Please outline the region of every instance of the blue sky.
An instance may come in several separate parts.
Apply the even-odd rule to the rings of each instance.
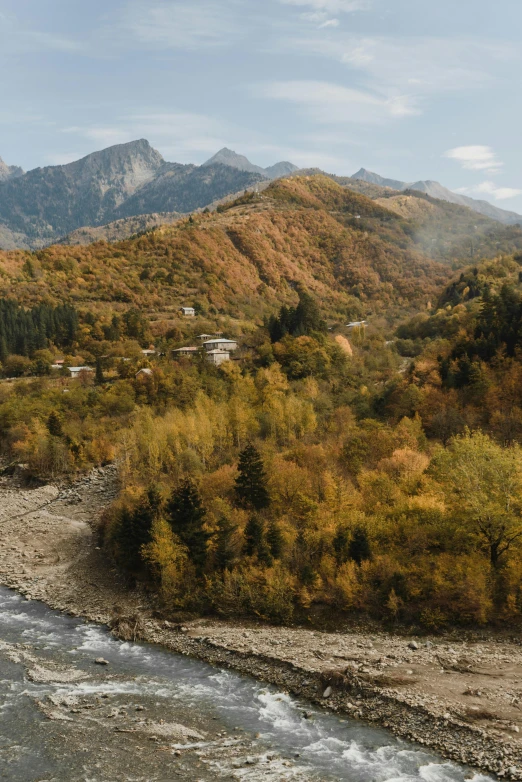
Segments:
[[[67,162],[109,145],[145,137],[170,161],[200,163],[226,145],[264,166],[285,158],[301,166],[318,166],[333,173],[350,174],[362,166],[404,181],[433,178],[454,189],[522,213],[522,94],[521,0],[294,0],[52,0],[0,0],[0,154],[6,162],[28,168]]]

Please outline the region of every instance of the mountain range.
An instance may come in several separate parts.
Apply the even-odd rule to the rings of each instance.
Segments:
[[[362,168],[351,178],[367,183],[399,191],[412,190],[427,194],[433,198],[466,207],[478,213],[491,218],[506,225],[522,224],[522,216],[514,212],[501,209],[484,200],[478,200],[449,190],[438,182],[431,180],[418,181],[413,183],[409,183],[383,177],[377,174]]]
[[[69,164],[35,169],[26,173],[15,167],[0,166],[0,247],[4,249],[24,248],[35,249],[51,244],[71,232],[86,226],[96,227],[125,218],[162,212],[175,213],[189,213],[205,207],[226,196],[237,193],[296,169],[291,163],[279,163],[266,170],[253,165],[245,158],[225,149],[201,166],[169,163],[143,139],[96,152]]]
[[[283,161],[266,168],[254,164],[245,157],[227,148],[221,150],[200,166],[167,162],[144,138],[95,152],[69,164],[35,169],[27,172],[16,166],[7,166],[0,157],[0,249],[38,249],[56,242],[86,243],[101,238],[112,240],[126,237],[164,222],[173,222],[183,215],[213,206],[246,190],[263,189],[273,180],[302,173],[293,163]],[[488,203],[457,194],[432,181],[409,183],[382,177],[362,168],[352,177],[330,177],[348,189],[361,190],[374,199],[389,197],[394,192],[421,194],[468,209],[505,225],[515,225],[522,222],[522,216],[498,208]],[[404,209],[404,203],[394,207]]]

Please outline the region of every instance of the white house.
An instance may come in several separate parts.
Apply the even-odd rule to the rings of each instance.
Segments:
[[[80,374],[82,372],[90,373],[94,371],[93,370],[92,368],[88,366],[79,366],[77,367],[67,367],[70,373],[72,378],[77,378]]]
[[[218,366],[225,362],[230,360],[230,353],[228,350],[220,349],[215,349],[207,351],[206,357],[208,361],[216,366]]]
[[[141,377],[145,377],[152,376],[153,374],[152,370],[149,368],[141,368],[136,374],[135,378]]]
[[[193,307],[182,307],[181,309],[181,313],[186,317],[193,317],[196,315],[195,308]]]
[[[221,337],[210,340],[203,343],[203,346],[207,352],[214,350],[234,351],[238,348],[238,344],[236,341],[227,339],[222,337]]]
[[[351,322],[348,324],[346,324],[346,328],[355,328],[362,327],[367,325],[367,321],[366,320],[362,320],[362,321]]]
[[[194,347],[190,346],[191,347],[183,347],[172,351],[175,356],[192,356],[198,353],[199,349],[198,347]]]
[[[198,334],[198,339],[204,342],[209,340],[215,336],[214,334],[200,334],[199,336]]]
[[[145,349],[141,351],[144,356],[151,356],[156,354],[156,350],[151,348],[152,349]]]

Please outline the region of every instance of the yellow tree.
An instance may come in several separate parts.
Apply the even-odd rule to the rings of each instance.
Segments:
[[[482,542],[487,549],[492,566],[498,567],[501,558],[522,535],[522,449],[517,445],[502,448],[483,432],[466,432],[462,435],[455,437],[446,449],[437,454],[433,463],[433,471],[451,512],[456,519],[461,519],[466,525]]]

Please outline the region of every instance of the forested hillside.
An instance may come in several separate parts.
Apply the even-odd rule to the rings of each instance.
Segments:
[[[511,443],[520,441],[522,434],[522,397],[520,393],[522,373],[521,355],[522,345],[522,253],[480,264],[465,271],[442,293],[437,311],[431,316],[418,315],[398,329],[397,346],[402,354],[417,355],[407,376],[388,391],[382,403],[387,411],[402,410],[406,399],[411,411],[421,414],[427,433],[445,441],[468,427],[473,429],[478,427],[494,435],[500,442]]]
[[[421,626],[434,632],[452,625],[519,625],[522,620],[522,391],[522,253],[498,256],[455,272],[420,251],[411,220],[320,175],[282,180],[258,194],[247,194],[215,213],[193,217],[122,242],[2,254],[0,270],[0,328],[3,380],[0,384],[0,443],[6,468],[20,462],[31,475],[50,478],[118,460],[122,492],[103,520],[102,541],[120,568],[156,593],[160,607],[173,617],[196,611],[285,622],[361,616],[390,625]],[[190,357],[174,358],[173,348],[202,345],[198,335],[220,332],[236,340],[240,349],[218,368],[208,361],[203,348]],[[197,317],[183,319],[176,311],[181,303],[195,306]],[[71,379],[66,367],[87,365],[93,369]],[[346,327],[347,317],[368,319],[368,326]]]
[[[449,277],[450,270],[419,252],[410,236],[407,224],[392,212],[323,178],[279,180],[259,195],[250,194],[213,214],[202,214],[113,245],[101,242],[84,247],[54,246],[34,253],[16,252],[0,254],[0,294],[7,296],[15,283],[17,299],[26,305],[45,300],[55,304],[66,302],[106,311],[136,306],[149,311],[174,311],[188,300],[198,305],[200,312],[211,315],[224,314],[259,319],[295,296],[294,287],[300,282],[321,298],[331,319],[353,317],[395,308],[400,310],[426,306]]]

